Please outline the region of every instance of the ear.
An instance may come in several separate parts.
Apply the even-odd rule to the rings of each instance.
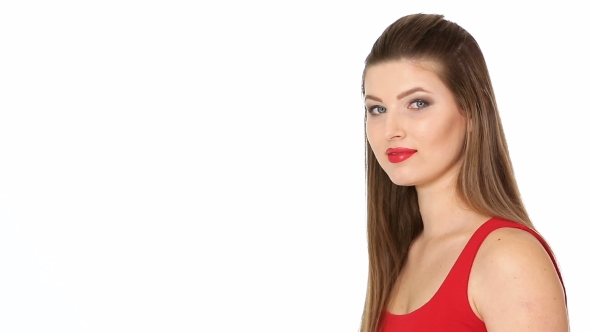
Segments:
[[[469,115],[463,108],[459,108],[459,110],[462,116],[466,121],[466,131],[468,132],[472,132],[473,125],[472,122],[473,122],[472,119]]]

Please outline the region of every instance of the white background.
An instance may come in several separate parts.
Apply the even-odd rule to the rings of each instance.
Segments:
[[[365,1],[228,1],[224,2],[158,1],[2,1],[0,9],[0,331],[358,331],[364,300],[367,268],[364,181],[363,109],[360,92],[362,64],[374,41],[391,22],[404,15],[418,12],[443,14],[469,31],[479,43],[488,63],[519,184],[530,215],[557,255],[567,287],[572,331],[589,331],[585,302],[590,296],[587,252],[589,164],[586,150],[588,143],[588,21],[582,6],[568,0],[530,7],[517,2],[478,4],[474,2]]]

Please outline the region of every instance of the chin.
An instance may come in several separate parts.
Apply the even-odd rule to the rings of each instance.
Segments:
[[[406,177],[402,177],[398,176],[397,177],[389,175],[390,180],[396,185],[399,186],[414,186],[416,182]]]

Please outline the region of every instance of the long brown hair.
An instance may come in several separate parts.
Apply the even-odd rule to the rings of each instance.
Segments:
[[[456,187],[459,198],[470,208],[484,215],[489,215],[515,221],[534,229],[523,203],[516,182],[489,74],[483,55],[477,42],[468,32],[458,25],[445,19],[443,15],[427,14],[414,14],[400,18],[388,27],[376,41],[366,59],[362,80],[362,93],[364,97],[364,78],[368,67],[385,62],[403,59],[436,62],[436,73],[454,95],[456,103],[469,119],[470,129],[467,133],[463,152],[464,156]],[[376,332],[394,283],[406,259],[411,242],[423,231],[416,190],[413,186],[396,186],[379,165],[366,137],[365,131],[366,172],[367,190],[367,225],[369,264],[369,273],[365,304],[361,326],[361,332]]]

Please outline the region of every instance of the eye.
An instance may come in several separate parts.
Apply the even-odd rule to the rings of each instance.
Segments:
[[[367,109],[367,112],[371,114],[372,115],[377,115],[385,112],[386,111],[385,107],[378,105],[374,105],[376,106],[372,106]],[[377,113],[374,112],[376,111]]]
[[[420,99],[415,99],[417,100],[413,100],[410,104],[410,108],[417,109],[422,109],[430,105],[429,104],[429,103],[425,101]]]

